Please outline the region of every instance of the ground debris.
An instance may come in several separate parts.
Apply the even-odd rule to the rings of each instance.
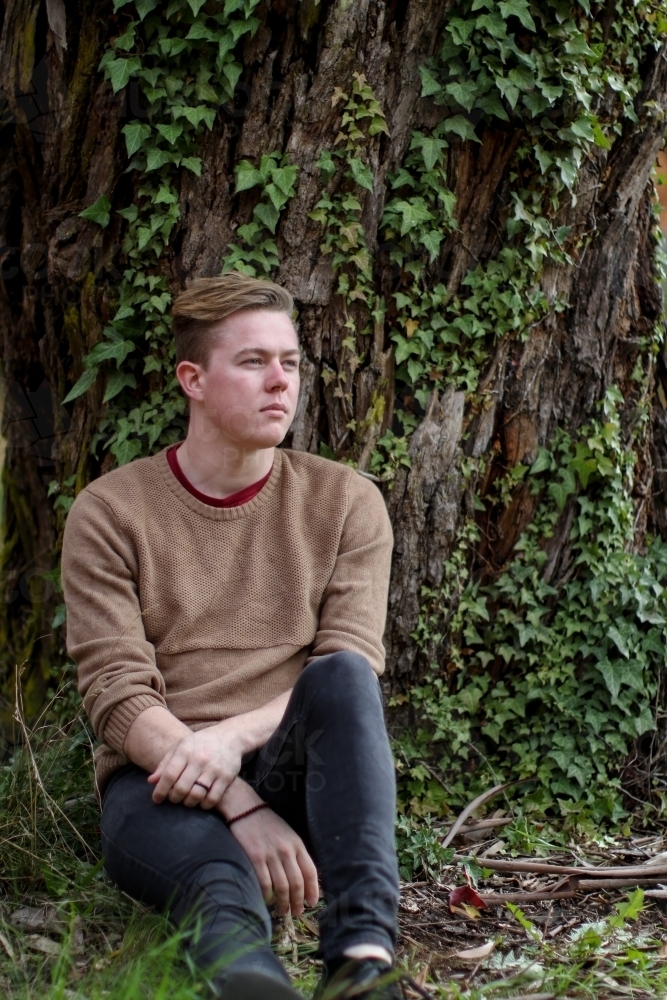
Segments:
[[[60,931],[62,927],[62,922],[54,905],[47,903],[40,906],[20,906],[10,914],[9,922],[18,929],[30,932],[47,932]]]
[[[517,976],[516,989],[507,993],[514,998],[558,996],[650,998],[667,994],[667,843],[661,835],[581,845],[555,850],[543,857],[512,857],[506,848],[500,858],[484,859],[483,850],[495,842],[491,822],[483,825],[484,838],[468,837],[464,826],[453,839],[459,853],[438,879],[403,882],[399,912],[399,959],[412,969],[428,962],[429,977],[424,986],[435,997],[484,994],[484,982],[506,981],[508,988]],[[449,904],[468,887],[487,905],[473,914]],[[573,980],[551,992],[556,967],[570,971]],[[474,834],[475,824],[467,814],[465,826]],[[470,858],[479,866],[470,876]],[[534,974],[534,983],[523,979]]]

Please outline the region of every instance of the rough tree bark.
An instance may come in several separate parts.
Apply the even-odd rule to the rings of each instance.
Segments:
[[[102,409],[101,387],[66,408],[59,404],[81,371],[81,358],[100,338],[119,278],[121,221],[116,215],[105,232],[77,215],[104,190],[116,208],[131,203],[133,178],[126,170],[121,126],[141,110],[137,91],[130,87],[115,97],[96,69],[108,36],[118,31],[110,0],[80,0],[72,5],[40,0],[5,0],[0,52],[6,101],[1,159],[0,240],[4,248],[0,312],[7,448],[4,467],[4,677],[25,658],[37,701],[57,642],[47,635],[55,597],[39,602],[37,570],[51,569],[57,560],[60,527],[47,498],[47,482],[77,476],[77,488],[103,470],[89,452]],[[340,109],[331,105],[335,86],[349,86],[354,72],[363,72],[386,114],[390,137],[381,134],[369,147],[375,186],[364,203],[363,224],[375,265],[376,288],[389,297],[396,278],[377,237],[389,173],[402,165],[414,129],[432,127],[443,112],[421,93],[419,66],[437,47],[447,9],[442,0],[411,0],[305,3],[277,0],[258,9],[261,27],[243,49],[244,70],[235,107],[224,106],[203,145],[201,178],[185,172],[180,181],[181,219],[171,255],[161,263],[173,293],[195,276],[217,274],[237,225],[248,220],[253,198],[233,195],[233,166],[273,150],[285,150],[299,167],[297,190],[279,225],[280,267],[275,277],[295,295],[305,353],[302,402],[288,444],[315,452],[321,440],[343,456],[347,416],[320,376],[325,366],[336,370],[341,365],[344,315],[329,259],[320,253],[321,227],[308,218],[322,191],[317,159],[339,129]],[[387,633],[389,687],[397,691],[416,681],[422,668],[411,634],[417,622],[422,584],[438,585],[444,561],[472,502],[461,471],[461,456],[490,456],[482,492],[499,473],[520,461],[530,463],[558,426],[576,427],[588,418],[609,383],[618,384],[626,394],[625,422],[634,420],[632,371],[640,351],[639,338],[655,324],[661,305],[652,272],[650,173],[663,139],[663,120],[640,116],[639,124],[627,125],[610,152],[598,148],[583,164],[575,207],[568,200],[557,221],[591,235],[588,246],[573,265],[547,269],[542,281],[549,298],[564,297],[570,307],[535,326],[526,342],[500,341],[483,374],[482,386],[491,405],[480,412],[460,391],[434,396],[410,444],[412,468],[400,470],[387,500],[397,537]],[[479,128],[480,144],[453,139],[446,155],[459,228],[444,241],[434,274],[456,293],[467,270],[499,252],[498,219],[510,197],[509,165],[520,138],[511,127]],[[648,525],[667,533],[667,407],[655,397],[652,405],[654,452],[647,446],[637,480],[639,535]],[[363,422],[375,389],[381,388],[389,405],[361,452],[363,465],[376,439],[390,425],[394,388],[388,332],[380,326],[371,343],[359,344],[370,360],[354,377],[354,417]],[[509,507],[488,517],[478,563],[492,573],[502,566],[535,509],[528,491],[517,490]],[[667,63],[661,50],[642,68],[645,100],[667,109]],[[557,579],[567,552],[565,529],[552,538],[549,573]],[[657,375],[667,383],[667,360],[660,356]]]

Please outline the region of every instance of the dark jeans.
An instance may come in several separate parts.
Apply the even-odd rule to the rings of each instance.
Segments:
[[[320,917],[320,957],[327,962],[355,943],[376,943],[394,952],[399,887],[394,834],[395,802],[394,769],[383,716],[380,686],[366,659],[356,653],[338,652],[313,660],[300,674],[280,726],[265,745],[244,762],[241,775],[302,838],[318,868],[326,906]],[[188,949],[198,967],[224,969],[215,977],[221,983],[229,970],[256,968],[285,977],[283,968],[270,949],[271,920],[249,859],[218,813],[167,802],[155,805],[144,771],[131,764],[113,776],[103,796],[102,845],[107,873],[128,895],[169,912],[176,925],[191,928]]]

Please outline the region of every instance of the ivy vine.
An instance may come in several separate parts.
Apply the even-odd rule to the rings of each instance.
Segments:
[[[174,352],[168,310],[172,299],[160,263],[180,215],[177,179],[182,169],[201,175],[201,158],[197,155],[203,130],[212,128],[221,104],[231,100],[243,69],[235,54],[241,39],[254,33],[260,24],[253,12],[259,0],[227,0],[220,12],[207,13],[203,0],[170,0],[166,7],[155,0],[115,0],[114,11],[131,6],[134,15],[111,42],[99,65],[115,94],[136,79],[147,103],[145,118],[133,120],[123,127],[130,170],[140,173],[136,202],[118,212],[127,222],[123,251],[128,263],[118,290],[118,308],[102,339],[83,360],[84,371],[64,401],[69,403],[87,391],[103,372],[105,379],[104,402],[108,404],[92,446],[109,450],[119,465],[181,438],[185,427],[185,404],[173,372]],[[110,222],[111,205],[107,196],[102,194],[96,203],[80,214],[105,228]],[[271,168],[263,162],[259,171],[273,170],[275,190],[285,187],[287,174],[281,174],[276,159],[269,157]],[[261,222],[271,230],[275,200],[263,210]],[[149,391],[136,398],[137,376],[148,377]],[[263,248],[254,248],[255,255],[276,253],[264,240]],[[255,239],[246,226],[245,238]]]

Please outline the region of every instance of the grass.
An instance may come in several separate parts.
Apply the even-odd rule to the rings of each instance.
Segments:
[[[23,740],[0,766],[0,998],[11,1000],[189,1000],[210,995],[207,980],[188,966],[179,937],[164,918],[140,906],[115,889],[103,872],[99,854],[98,807],[92,793],[91,737],[80,715],[66,725],[48,724],[48,714],[28,730],[18,718]],[[521,997],[630,998],[634,1000],[667,998],[667,964],[661,953],[667,918],[639,892],[582,920],[556,940],[549,938],[533,916],[518,910],[497,912],[469,925],[475,941],[484,936],[494,943],[493,953],[478,962],[460,961],[409,923],[404,926],[400,956],[403,966],[424,990],[443,1000],[507,1000]],[[275,946],[299,987],[309,996],[320,974],[314,959],[317,932],[311,914],[302,920],[280,924]],[[471,947],[463,936],[462,948]]]

